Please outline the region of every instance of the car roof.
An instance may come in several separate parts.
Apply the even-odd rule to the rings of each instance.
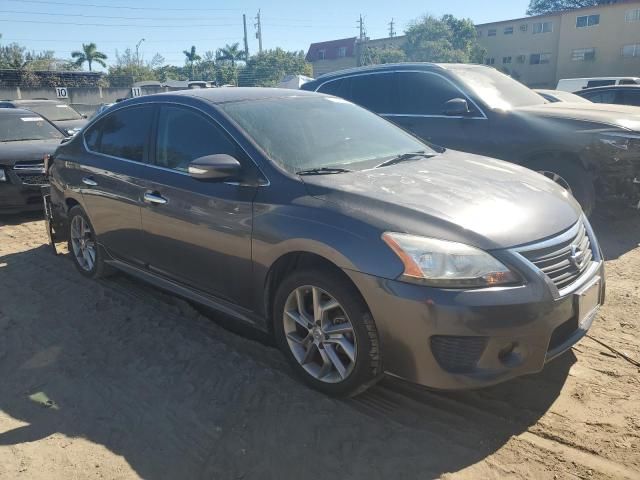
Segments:
[[[447,71],[445,70],[460,69],[491,68],[484,65],[476,64],[446,63],[411,62],[405,63],[397,63],[381,64],[340,70],[324,74],[318,77],[315,81],[344,76],[356,73],[361,73],[394,70],[423,70],[427,71],[432,70]]]
[[[42,117],[38,114],[30,110],[19,108],[0,108],[0,116],[8,116],[12,115],[17,116],[26,116],[24,115]]]
[[[140,97],[137,98],[150,100],[160,98],[164,96],[182,96],[202,99],[214,104],[276,98],[285,98],[307,96],[315,96],[320,95],[314,92],[308,92],[300,90],[290,89],[258,87],[227,87],[224,88],[192,89],[161,93]]]

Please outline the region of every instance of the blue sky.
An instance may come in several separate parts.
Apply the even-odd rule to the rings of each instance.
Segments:
[[[410,21],[426,13],[437,15],[448,13],[480,23],[524,16],[529,0],[463,0],[433,1],[403,0],[395,2],[328,0],[306,2],[286,0],[267,2],[255,0],[237,0],[226,2],[191,0],[181,2],[163,0],[0,0],[0,30],[2,43],[17,42],[35,50],[52,49],[60,59],[69,57],[71,51],[80,47],[82,42],[94,41],[100,50],[113,59],[116,49],[122,51],[128,47],[134,49],[137,42],[144,38],[139,50],[148,61],[157,52],[164,56],[167,63],[184,64],[182,51],[195,44],[199,53],[217,49],[226,43],[243,42],[242,13],[246,13],[250,52],[257,52],[258,46],[255,36],[254,17],[260,7],[262,13],[263,48],[281,47],[290,50],[306,50],[311,42],[356,36],[358,15],[363,15],[368,36],[372,38],[387,36],[389,20],[394,19],[397,33],[401,34]]]

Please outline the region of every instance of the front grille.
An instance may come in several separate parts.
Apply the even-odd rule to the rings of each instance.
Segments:
[[[47,185],[48,181],[46,176],[41,174],[32,175],[21,173],[16,172],[17,176],[23,184],[28,185]]]
[[[559,290],[574,283],[588,267],[593,259],[593,254],[590,240],[584,224],[581,220],[579,223],[567,232],[551,240],[541,243],[539,249],[535,246],[522,248],[517,251],[549,277]]]
[[[18,172],[25,172],[44,173],[44,163],[41,159],[37,161],[30,161],[16,162],[12,169]]]
[[[467,336],[431,336],[431,345],[432,351],[438,363],[443,369],[453,373],[464,373],[472,371],[476,366],[487,345],[487,337]]]

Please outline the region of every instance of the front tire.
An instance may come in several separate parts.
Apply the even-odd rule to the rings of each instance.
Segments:
[[[80,273],[85,276],[90,278],[97,279],[106,276],[111,272],[108,266],[104,263],[103,254],[98,244],[94,230],[84,210],[79,206],[75,206],[69,212],[69,235],[68,248],[75,266]]]
[[[354,285],[338,272],[328,269],[296,271],[283,280],[276,293],[274,304],[274,333],[279,347],[300,378],[309,386],[330,396],[349,397],[361,393],[380,379],[382,371],[377,330],[368,308]]]
[[[595,208],[596,200],[595,186],[593,178],[585,168],[577,162],[569,160],[565,160],[552,156],[548,159],[539,159],[526,166],[531,169],[537,171],[566,189],[571,193],[581,206],[586,215],[590,216]]]

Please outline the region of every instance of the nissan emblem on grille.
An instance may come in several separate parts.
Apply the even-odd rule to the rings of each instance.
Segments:
[[[571,263],[576,269],[580,269],[580,266],[584,257],[584,252],[579,245],[571,244],[571,255],[569,259]]]

